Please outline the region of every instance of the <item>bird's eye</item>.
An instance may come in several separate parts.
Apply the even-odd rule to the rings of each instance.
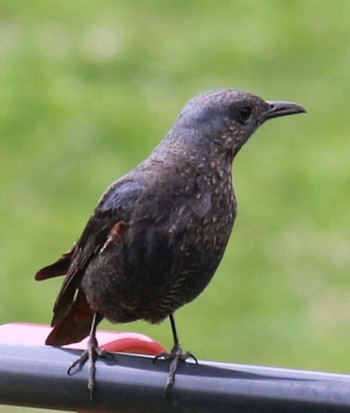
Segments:
[[[235,105],[229,108],[229,113],[230,119],[234,120],[239,123],[243,125],[247,123],[250,118],[252,114],[252,107],[247,105],[243,106],[239,106]]]
[[[249,119],[252,113],[252,108],[248,106],[246,106],[238,109],[238,121],[243,124],[247,122]]]

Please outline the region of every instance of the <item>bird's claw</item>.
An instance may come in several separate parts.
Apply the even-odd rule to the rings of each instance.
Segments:
[[[170,390],[173,386],[175,381],[175,376],[177,368],[179,361],[184,361],[191,357],[194,360],[195,364],[199,364],[197,358],[190,352],[183,352],[183,351],[179,343],[176,343],[172,349],[170,353],[166,352],[162,352],[155,356],[153,360],[153,363],[160,359],[167,360],[171,361],[170,366],[169,372],[164,392],[166,396]]]
[[[90,394],[90,398],[92,401],[92,396],[95,385],[95,378],[96,368],[95,364],[96,360],[96,357],[106,357],[109,353],[99,348],[98,343],[95,337],[90,337],[88,343],[87,348],[81,355],[78,359],[74,361],[67,371],[67,375],[73,375],[77,371],[81,370],[85,363],[89,360],[89,373],[88,384],[87,386]],[[78,368],[75,370],[74,370],[76,366]]]
[[[89,357],[89,353],[88,350],[85,350],[79,358],[74,361],[68,369],[67,372],[67,374],[71,376],[72,375],[76,372],[74,371],[73,371],[76,366],[79,366],[78,367],[76,371],[82,370],[81,369]]]

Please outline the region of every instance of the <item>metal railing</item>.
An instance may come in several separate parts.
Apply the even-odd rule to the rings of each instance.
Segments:
[[[179,412],[184,413],[231,412],[350,412],[350,376],[346,375],[323,373],[201,361],[196,365],[190,362],[180,363],[176,377],[176,383],[167,396],[163,395],[169,365],[168,361],[160,360],[153,364],[152,357],[128,355],[118,353],[97,361],[97,384],[91,402],[87,388],[87,368],[85,367],[72,376],[67,376],[67,369],[80,353],[80,351],[46,346],[22,346],[0,344],[0,404],[34,407],[69,411],[155,413]]]

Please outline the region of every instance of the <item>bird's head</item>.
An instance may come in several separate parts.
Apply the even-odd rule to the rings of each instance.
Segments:
[[[194,98],[184,107],[177,120],[175,127],[177,137],[181,136],[182,145],[190,146],[201,153],[206,150],[224,153],[231,161],[242,146],[262,123],[270,119],[305,112],[304,108],[294,103],[278,101],[266,101],[254,95],[244,91],[235,89],[220,89],[205,93]]]

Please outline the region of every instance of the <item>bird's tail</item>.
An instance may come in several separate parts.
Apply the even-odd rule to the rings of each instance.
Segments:
[[[48,345],[59,346],[79,342],[89,335],[94,315],[94,311],[90,307],[83,292],[80,289],[71,307],[60,321],[56,324],[44,343]],[[97,324],[101,321],[103,317],[99,315],[97,317]]]

